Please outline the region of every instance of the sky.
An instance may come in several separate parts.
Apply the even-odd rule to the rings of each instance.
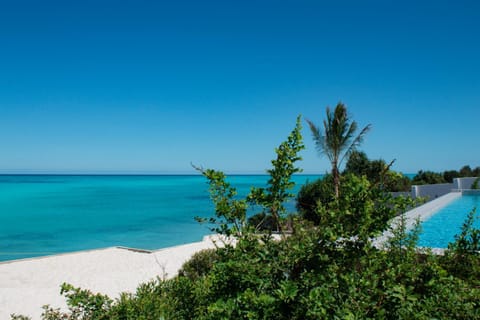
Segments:
[[[276,146],[286,139],[299,115],[321,125],[327,105],[333,108],[340,101],[345,103],[351,117],[361,127],[371,124],[372,128],[361,147],[371,159],[397,160],[392,169],[412,174],[422,169],[437,171],[480,165],[480,1],[280,1],[207,1],[89,1],[19,1],[0,0],[0,173],[195,173],[190,164],[236,173],[261,173],[268,169]],[[306,149],[299,164],[306,173],[325,173],[330,167],[327,159],[317,156],[306,122],[302,121]]]

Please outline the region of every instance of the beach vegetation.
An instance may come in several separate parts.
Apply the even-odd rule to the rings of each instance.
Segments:
[[[333,182],[331,176],[304,185],[299,192],[297,206],[300,216],[319,227],[319,232],[329,232],[333,238],[346,238],[355,237],[356,241],[362,240],[377,235],[386,229],[389,220],[399,213],[390,208],[394,201],[390,195],[376,185],[372,185],[365,176],[359,176],[349,173],[341,176],[340,192],[344,193],[337,199],[332,188]],[[401,201],[406,202],[410,199],[400,198],[395,200],[395,205],[399,206]]]
[[[473,171],[469,165],[464,165],[459,171],[459,176],[462,177],[469,177],[473,176]]]
[[[216,249],[204,249],[194,254],[188,261],[184,263],[178,274],[181,276],[186,277],[192,280],[195,280],[205,275],[210,271],[214,264],[219,258]]]
[[[421,170],[416,174],[412,180],[412,184],[417,185],[427,184],[444,183],[452,183],[454,178],[471,177],[480,177],[480,166],[473,169],[468,165],[464,165],[460,170],[446,170],[442,172],[425,171]]]
[[[211,230],[227,236],[241,236],[253,227],[273,230],[284,235],[287,212],[285,202],[295,197],[292,191],[295,184],[291,179],[293,174],[301,172],[301,168],[297,167],[296,163],[302,159],[298,152],[304,149],[303,140],[301,133],[301,116],[297,118],[295,127],[285,141],[280,144],[275,150],[276,158],[271,161],[273,167],[267,171],[270,177],[265,188],[252,187],[249,193],[245,199],[237,199],[237,190],[226,181],[225,173],[209,169],[194,167],[207,178],[211,198],[215,206],[215,216],[207,219],[197,217],[198,222],[208,222],[215,226]],[[249,224],[246,216],[248,205],[253,205],[261,208],[261,212]]]
[[[456,178],[460,177],[460,173],[458,171],[454,170],[447,170],[442,173],[443,177],[444,180],[449,183],[453,183],[453,179]]]
[[[402,192],[409,191],[411,187],[411,183],[410,179],[399,172],[390,169],[395,161],[391,161],[388,165],[383,159],[371,160],[368,157],[364,152],[356,150],[352,152],[347,161],[343,174],[351,173],[360,176],[366,176],[366,177],[372,185],[379,185],[379,187],[389,192]]]
[[[106,296],[64,284],[61,291],[66,298],[69,310],[65,312],[48,306],[44,308],[43,320],[140,319],[277,319],[281,320],[310,319],[480,319],[480,271],[479,253],[480,231],[474,227],[474,213],[470,214],[459,234],[443,255],[433,254],[431,250],[418,248],[419,224],[409,231],[403,213],[413,204],[411,199],[392,196],[377,184],[370,182],[366,176],[346,173],[335,178],[333,173],[308,185],[297,215],[287,216],[281,202],[291,198],[291,175],[300,170],[295,164],[300,158],[297,154],[302,148],[299,118],[297,124],[284,145],[276,150],[277,158],[272,163],[268,188],[253,189],[246,199],[239,198],[234,188],[226,182],[226,176],[220,171],[200,169],[209,183],[211,199],[214,205],[213,218],[205,218],[219,234],[235,236],[235,243],[227,241],[215,249],[198,253],[185,263],[178,276],[171,279],[159,278],[139,286],[135,293],[122,295],[114,300]],[[247,222],[246,213],[249,204],[262,205],[262,213],[270,217],[275,228],[282,233],[282,237],[273,237],[271,232],[260,233]],[[386,242],[375,242],[375,237],[388,230],[393,234]],[[393,217],[400,220],[392,228],[390,222]],[[288,233],[285,227],[287,218],[291,226]]]
[[[447,182],[442,174],[431,171],[426,171],[420,170],[414,177],[412,180],[412,184],[414,185],[435,184],[447,183]]]
[[[462,226],[461,231],[458,235],[455,236],[455,242],[450,243],[447,251],[442,260],[445,267],[452,272],[454,272],[459,278],[476,280],[480,285],[480,229],[474,227],[474,222],[479,219],[478,215],[475,207],[468,215]]]
[[[263,212],[258,213],[254,214],[248,218],[247,222],[249,226],[250,226],[259,232],[273,231],[277,230],[277,229],[274,218],[271,216]]]
[[[320,156],[326,155],[331,165],[331,173],[333,177],[335,196],[339,198],[340,172],[339,168],[345,158],[348,158],[351,153],[360,145],[364,137],[371,127],[370,123],[362,129],[356,134],[358,125],[355,121],[351,120],[346,107],[343,103],[339,102],[332,113],[328,106],[326,110],[326,118],[323,122],[323,128],[316,125],[310,120],[306,120],[310,128],[317,151]]]
[[[476,190],[478,190],[479,189],[480,177],[477,177],[474,181],[471,186],[471,189]]]
[[[230,236],[241,236],[248,224],[246,224],[248,203],[245,199],[237,199],[237,192],[236,188],[226,181],[226,175],[222,172],[210,169],[202,169],[204,168],[194,166],[194,168],[202,173],[208,180],[210,197],[214,205],[215,211],[215,217],[206,218],[197,216],[195,218],[198,222],[203,223],[208,222],[210,226],[210,230],[219,234]]]
[[[316,225],[319,225],[320,221],[320,217],[317,211],[317,207],[323,204],[328,204],[335,201],[335,197],[333,183],[333,176],[330,174],[325,174],[323,177],[312,182],[308,182],[301,186],[296,199],[296,207],[299,213],[302,218],[312,222]]]
[[[247,199],[252,205],[257,205],[262,208],[262,212],[266,218],[270,217],[272,219],[277,231],[283,234],[284,229],[283,226],[287,213],[285,206],[285,202],[295,197],[295,194],[291,192],[295,184],[291,179],[294,174],[299,173],[303,170],[295,164],[302,159],[299,153],[304,149],[303,138],[301,132],[302,128],[301,123],[301,117],[298,115],[295,127],[285,141],[280,144],[275,150],[276,158],[270,162],[273,168],[266,170],[270,177],[265,188],[260,188],[252,187]]]

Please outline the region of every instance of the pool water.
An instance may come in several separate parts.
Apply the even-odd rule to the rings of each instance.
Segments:
[[[468,213],[477,208],[476,218],[473,226],[480,229],[480,219],[478,218],[480,215],[480,195],[463,195],[438,211],[427,220],[422,223],[422,233],[420,237],[418,245],[424,247],[443,248],[447,248],[449,243],[454,241],[455,235],[460,234],[461,228],[467,217]]]

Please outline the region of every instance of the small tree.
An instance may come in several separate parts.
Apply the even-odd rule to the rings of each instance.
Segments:
[[[193,166],[199,171],[208,179],[210,196],[215,206],[215,216],[208,219],[196,217],[197,221],[202,222],[209,222],[215,225],[211,230],[222,234],[239,236],[243,235],[247,225],[246,215],[248,207],[248,203],[261,205],[265,217],[271,217],[277,230],[282,232],[282,227],[281,223],[286,211],[284,204],[287,200],[295,196],[291,191],[295,184],[291,179],[292,175],[301,171],[301,169],[295,166],[295,162],[302,160],[298,154],[304,147],[302,140],[301,129],[301,117],[298,116],[294,130],[291,132],[286,141],[282,142],[279,147],[275,149],[277,157],[272,163],[273,168],[268,170],[270,177],[267,188],[257,188],[253,187],[246,199],[236,199],[237,193],[236,189],[226,182],[226,175],[222,172]]]
[[[192,166],[201,173],[208,179],[210,196],[214,204],[216,217],[211,217],[207,219],[199,217],[194,218],[201,223],[208,222],[215,226],[209,229],[212,231],[229,236],[231,235],[238,236],[242,235],[246,225],[246,214],[248,206],[246,200],[240,200],[236,199],[237,193],[236,188],[232,187],[226,180],[226,175],[222,172],[210,169],[205,170],[200,167]]]
[[[286,141],[282,142],[279,147],[275,149],[277,155],[276,159],[271,161],[274,168],[267,170],[270,176],[267,188],[258,188],[252,187],[248,200],[253,203],[261,205],[264,209],[264,212],[272,217],[278,231],[282,232],[282,226],[281,221],[287,211],[283,203],[296,196],[291,191],[295,184],[291,179],[292,175],[303,170],[295,166],[295,162],[302,159],[298,154],[304,147],[301,132],[301,117],[298,116],[294,130],[291,132]]]
[[[363,140],[364,136],[371,128],[370,124],[364,127],[359,134],[355,136],[358,127],[357,123],[349,118],[346,107],[343,103],[339,102],[332,115],[331,109],[327,107],[326,112],[327,118],[323,121],[324,127],[322,130],[308,119],[306,120],[311,130],[316,147],[319,155],[326,155],[331,163],[331,170],[334,181],[335,194],[338,199],[339,194],[340,176],[339,168],[344,159],[350,155]]]

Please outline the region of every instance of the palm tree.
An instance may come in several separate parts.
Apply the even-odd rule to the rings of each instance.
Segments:
[[[357,129],[357,123],[349,118],[346,107],[343,103],[339,102],[336,107],[333,114],[328,106],[326,112],[327,117],[323,122],[324,126],[324,130],[322,130],[309,120],[306,120],[311,130],[317,150],[320,156],[326,155],[331,163],[336,197],[338,198],[339,194],[340,176],[339,167],[344,159],[350,155],[363,140],[364,135],[372,128],[370,124],[363,128],[357,136],[354,136]]]

